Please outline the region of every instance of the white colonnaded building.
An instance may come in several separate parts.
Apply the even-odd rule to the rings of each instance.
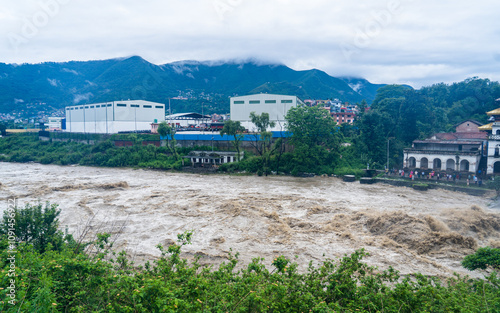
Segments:
[[[65,108],[66,118],[66,132],[92,133],[115,133],[129,131],[147,131],[151,129],[151,124],[160,122],[165,120],[165,104],[140,100],[129,100],[125,101],[116,101],[100,103],[71,106]]]
[[[230,102],[230,110],[231,120],[240,122],[242,126],[251,131],[255,129],[255,125],[251,122],[250,113],[254,112],[259,115],[263,113],[268,113],[269,115],[270,121],[274,121],[277,124],[273,128],[267,130],[278,131],[285,131],[285,117],[289,109],[305,103],[296,96],[281,95],[273,94],[254,94],[256,95],[251,95],[235,97],[231,97]]]

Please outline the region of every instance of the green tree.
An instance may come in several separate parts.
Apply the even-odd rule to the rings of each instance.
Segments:
[[[482,247],[477,250],[474,254],[466,256],[462,262],[462,266],[467,269],[472,270],[480,269],[485,270],[489,266],[495,269],[500,269],[500,249],[497,249],[489,247]]]
[[[314,172],[318,173],[325,172],[325,169],[333,169],[336,165],[340,143],[340,133],[334,121],[327,110],[317,107],[300,106],[290,109],[286,116],[286,125],[287,131],[291,134],[290,143],[294,146],[293,154],[294,172]]]
[[[388,134],[389,132],[386,127],[391,127],[388,115],[375,110],[371,110],[365,114],[358,125],[359,127],[360,135],[356,142],[356,146],[359,155],[363,162],[367,162],[371,165],[376,162],[381,165],[385,163],[386,157],[386,151]]]
[[[266,149],[270,146],[272,136],[271,132],[266,130],[270,127],[273,127],[277,124],[273,121],[270,121],[269,113],[265,112],[259,115],[254,112],[250,112],[250,118],[252,122],[257,128],[259,135],[259,140],[262,144],[257,144],[256,149],[262,157],[266,153]]]
[[[246,129],[241,125],[240,121],[235,121],[229,120],[224,123],[224,126],[220,133],[221,136],[225,135],[225,134],[229,136],[233,136],[234,140],[233,141],[233,145],[237,152],[237,159],[239,162],[240,158],[240,147],[241,141],[244,137],[243,133]]]
[[[18,208],[17,205],[14,209],[4,211],[3,219],[0,225],[0,234],[15,237],[17,242],[24,242],[28,244],[32,244],[35,250],[42,253],[47,249],[48,245],[52,245],[53,249],[60,250],[64,241],[64,237],[61,231],[58,230],[59,223],[58,218],[60,211],[57,204],[51,204],[47,202],[44,207],[41,202],[35,205],[26,204],[25,208]]]
[[[177,150],[175,136],[175,131],[172,126],[168,124],[164,121],[159,124],[158,129],[158,133],[159,133],[161,137],[166,138],[166,145],[168,149],[172,154],[174,156],[175,160],[179,160],[181,158],[180,157]]]

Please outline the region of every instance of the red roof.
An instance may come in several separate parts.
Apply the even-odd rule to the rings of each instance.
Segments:
[[[435,134],[435,138],[439,140],[471,140],[469,139],[483,140],[487,139],[488,135],[486,132],[459,132],[457,133],[441,133]]]

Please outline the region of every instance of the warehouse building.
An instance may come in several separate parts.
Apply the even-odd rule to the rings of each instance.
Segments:
[[[89,104],[65,107],[66,117],[66,131],[70,132],[93,133],[107,133],[130,132],[151,131],[151,123],[160,122],[165,120],[165,104],[152,102],[141,100],[129,100],[125,101],[115,101],[103,103]]]
[[[232,97],[230,100],[230,106],[231,120],[240,122],[242,126],[251,131],[255,130],[255,125],[251,122],[250,113],[254,112],[259,115],[265,112],[269,114],[270,120],[275,122],[276,124],[274,128],[267,130],[278,131],[285,130],[285,117],[288,111],[292,108],[304,104],[302,100],[295,96],[280,95],[272,94],[257,94],[248,96]]]

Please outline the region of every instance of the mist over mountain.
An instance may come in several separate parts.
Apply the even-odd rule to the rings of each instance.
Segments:
[[[210,100],[215,98],[228,103],[221,105],[220,109],[228,109],[229,103],[226,97],[256,93],[271,93],[296,95],[303,99],[330,99],[337,98],[343,101],[358,102],[364,99],[371,104],[377,89],[384,85],[373,84],[361,78],[338,78],[316,69],[301,71],[296,71],[282,64],[272,64],[256,60],[236,61],[213,61],[209,62],[183,61],[160,65],[153,64],[138,56],[95,61],[75,61],[60,63],[49,62],[37,64],[0,64],[0,112],[9,112],[25,105],[45,110],[56,109],[69,105],[127,99],[138,99],[166,103],[169,98],[179,97]]]

